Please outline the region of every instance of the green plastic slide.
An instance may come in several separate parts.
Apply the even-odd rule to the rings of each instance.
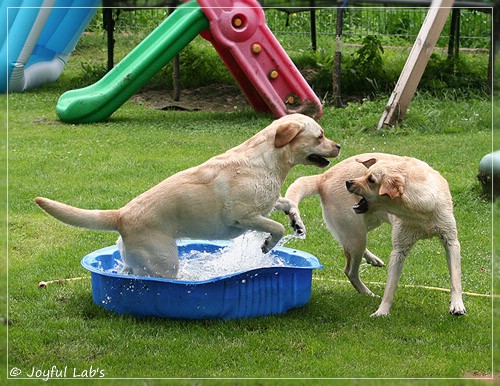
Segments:
[[[80,89],[68,91],[61,96],[56,107],[57,114],[62,121],[73,123],[86,123],[102,121],[107,118],[133,95],[180,51],[202,31],[209,29],[209,22],[195,0],[184,4],[178,8],[159,26],[104,77],[93,85]]]

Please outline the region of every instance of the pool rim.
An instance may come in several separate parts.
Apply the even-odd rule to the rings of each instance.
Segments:
[[[119,250],[117,245],[112,245],[97,250],[87,254],[81,260],[81,266],[93,274],[116,278],[152,281],[186,285],[199,285],[206,284],[228,279],[243,274],[249,274],[255,271],[260,271],[264,269],[305,269],[309,270],[318,269],[323,270],[324,266],[319,261],[317,257],[307,252],[298,249],[280,246],[273,248],[270,253],[275,252],[298,256],[307,261],[311,265],[307,266],[284,265],[276,266],[266,266],[258,267],[248,270],[237,271],[226,275],[216,276],[208,279],[196,281],[164,278],[160,277],[143,276],[130,274],[125,274],[99,269],[91,265],[93,260],[94,262],[98,256],[108,255],[112,255]],[[177,240],[177,247],[184,247],[190,245],[205,244],[214,245],[222,248],[231,245],[231,240],[202,240],[186,239],[184,240]]]

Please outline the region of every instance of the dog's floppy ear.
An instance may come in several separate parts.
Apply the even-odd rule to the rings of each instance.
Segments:
[[[379,195],[388,195],[392,199],[402,195],[404,191],[404,178],[399,175],[388,177],[383,178],[383,180],[379,190]]]
[[[276,130],[274,144],[275,148],[280,148],[288,144],[298,135],[303,126],[295,122],[286,122],[279,125]]]
[[[369,168],[378,161],[377,160],[376,158],[371,158],[367,160],[364,160],[360,158],[356,158],[356,160],[358,163],[362,163],[366,168]]]

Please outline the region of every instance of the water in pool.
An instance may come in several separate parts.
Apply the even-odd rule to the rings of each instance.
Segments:
[[[196,250],[192,250],[180,257],[179,269],[177,280],[188,281],[201,281],[213,278],[251,270],[260,268],[284,266],[284,262],[278,256],[273,255],[272,251],[266,254],[261,252],[261,247],[267,235],[265,234],[251,231],[246,233],[235,239],[226,247],[222,248],[216,252],[208,252]],[[290,239],[301,237],[294,235],[287,235],[279,242],[277,246],[284,246]],[[121,273],[123,263],[116,259],[116,266],[109,271]]]

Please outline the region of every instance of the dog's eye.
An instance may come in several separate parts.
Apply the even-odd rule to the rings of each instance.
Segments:
[[[377,182],[376,181],[375,179],[371,174],[367,179],[369,183],[373,184]]]
[[[324,132],[321,132],[318,137],[318,139],[320,139],[324,138]]]

